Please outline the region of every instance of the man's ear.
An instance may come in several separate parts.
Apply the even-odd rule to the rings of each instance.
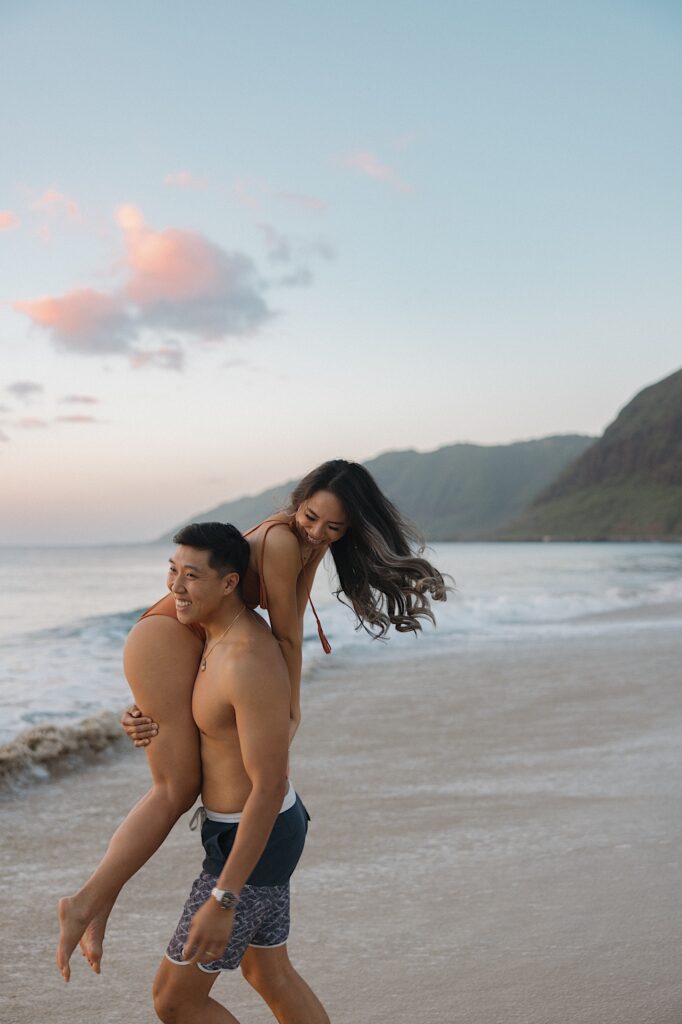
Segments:
[[[240,578],[239,573],[235,572],[229,572],[224,579],[224,595],[226,596],[233,592],[238,586]]]

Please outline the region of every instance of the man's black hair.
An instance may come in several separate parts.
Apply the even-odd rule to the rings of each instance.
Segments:
[[[209,552],[209,566],[223,576],[232,571],[239,573],[239,582],[238,589],[240,593],[243,578],[249,563],[251,548],[238,529],[232,525],[215,522],[191,523],[180,529],[173,538],[174,543]]]

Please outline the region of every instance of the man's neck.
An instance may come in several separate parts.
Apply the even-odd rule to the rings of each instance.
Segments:
[[[245,604],[241,596],[235,592],[224,599],[215,614],[200,623],[206,633],[207,641],[215,640],[235,621],[237,616],[243,611]]]

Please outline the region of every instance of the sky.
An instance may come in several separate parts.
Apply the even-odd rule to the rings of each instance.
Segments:
[[[565,433],[599,434],[635,392],[682,367],[680,252],[680,149],[682,7],[671,0],[378,0],[337,3],[207,0],[201,3],[2,0],[0,83],[0,527],[2,544],[72,544],[145,541],[219,503],[302,475],[327,458],[366,459],[390,449],[428,450],[460,441],[494,444]]]

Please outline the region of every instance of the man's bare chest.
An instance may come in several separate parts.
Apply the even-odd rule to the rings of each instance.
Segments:
[[[236,718],[234,708],[229,695],[229,687],[221,673],[209,666],[205,672],[200,672],[194,686],[192,704],[192,710],[195,723],[202,733],[215,737],[222,736],[226,739],[236,733]]]

